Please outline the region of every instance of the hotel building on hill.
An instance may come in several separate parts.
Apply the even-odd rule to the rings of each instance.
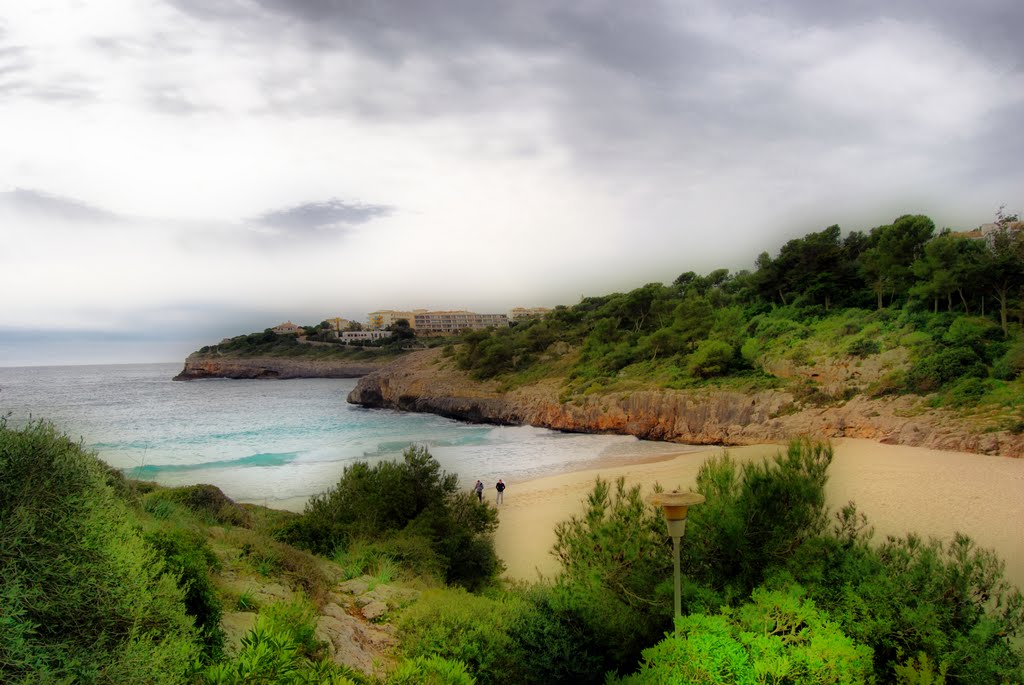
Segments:
[[[418,335],[448,335],[458,333],[467,329],[481,329],[491,327],[506,327],[510,324],[507,314],[480,314],[463,310],[457,311],[437,311],[416,313],[414,327]]]
[[[400,319],[405,319],[411,327],[415,329],[415,316],[422,313],[427,313],[427,310],[421,309],[411,311],[381,310],[368,313],[367,318],[367,327],[371,329],[378,330],[384,329],[392,325]]]
[[[510,310],[509,315],[510,321],[516,321],[529,318],[540,318],[551,312],[551,309],[546,307],[515,307]]]

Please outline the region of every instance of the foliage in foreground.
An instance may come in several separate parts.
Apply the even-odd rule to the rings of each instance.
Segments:
[[[946,677],[950,683],[1024,682],[1024,655],[1012,640],[1024,630],[1024,599],[1003,578],[1003,563],[990,551],[977,549],[970,539],[958,534],[950,543],[924,542],[913,535],[889,539],[879,546],[870,545],[866,520],[850,505],[837,514],[835,528],[827,529],[823,492],[832,450],[822,445],[798,441],[773,460],[739,465],[726,456],[706,461],[698,474],[697,489],[709,499],[690,511],[684,549],[683,613],[702,617],[705,627],[735,621],[769,592],[807,597],[818,614],[858,649],[869,648],[874,669],[863,681],[921,683]],[[631,672],[643,649],[657,642],[671,626],[671,545],[658,511],[643,502],[638,489],[598,481],[587,501],[587,512],[559,526],[555,551],[564,565],[545,611],[563,623],[580,626],[579,663],[596,656],[597,662],[587,676],[549,682],[600,682],[603,671]],[[682,643],[678,632],[647,657],[651,668],[670,662],[669,655],[694,649],[695,628]],[[747,650],[744,658],[753,663],[754,652]],[[820,682],[813,678],[783,682]]]
[[[705,461],[697,476],[697,490],[707,498],[707,504],[692,509],[687,526],[684,563],[687,585],[685,601],[689,609],[712,609],[744,599],[761,582],[767,569],[788,559],[806,539],[818,533],[823,525],[825,473],[833,455],[830,447],[805,441],[793,443],[773,459],[739,465],[727,455]],[[555,552],[563,567],[554,587],[561,610],[589,628],[604,656],[603,670],[623,670],[635,663],[642,649],[655,641],[672,624],[672,545],[659,511],[644,501],[639,486],[627,488],[622,478],[612,488],[599,478],[586,503],[584,514],[557,525]]]
[[[279,534],[285,541],[324,555],[331,555],[364,544],[366,540],[376,541],[394,552],[396,559],[423,559],[428,568],[440,568],[444,581],[473,589],[490,582],[502,569],[494,550],[492,537],[497,524],[497,512],[491,505],[479,503],[470,493],[459,491],[457,476],[443,472],[426,448],[413,446],[405,451],[402,462],[384,461],[371,466],[363,461],[346,467],[338,483],[326,493],[312,498],[307,504],[304,515],[288,524]],[[423,555],[423,541],[431,555]]]
[[[839,626],[809,600],[802,597],[802,588],[792,586],[783,591],[754,590],[750,601],[735,609],[725,607],[718,615],[692,614],[676,620],[675,630],[659,643],[643,652],[643,661],[637,674],[618,681],[624,685],[755,685],[759,683],[786,683],[814,685],[856,685],[870,681],[872,674],[872,650],[868,647],[857,644],[843,633]]]
[[[957,533],[951,541],[923,540],[917,536],[889,537],[880,545],[872,546],[866,520],[850,505],[837,514],[837,525],[833,533],[809,541],[791,560],[781,577],[785,583],[789,573],[803,585],[820,608],[829,612],[851,638],[874,649],[877,679],[884,682],[899,670],[935,668],[955,683],[1024,682],[1024,655],[1011,639],[1024,633],[1024,597],[1003,578],[1004,564],[991,550],[979,549],[969,537]]]
[[[186,614],[181,591],[156,552],[146,545],[124,503],[114,497],[106,482],[108,471],[95,457],[45,423],[37,422],[15,431],[0,421],[0,631],[0,681],[15,683],[66,681],[110,683],[180,683],[198,655],[192,619]]]
[[[480,685],[497,685],[510,682],[526,685],[597,682],[604,671],[600,648],[590,637],[584,627],[561,610],[550,585],[535,585],[482,596],[469,594],[460,589],[435,590],[424,594],[420,600],[404,612],[399,622],[402,651],[408,658],[440,657],[463,664]]]

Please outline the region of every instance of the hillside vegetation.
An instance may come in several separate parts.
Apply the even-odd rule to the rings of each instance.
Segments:
[[[219,356],[240,357],[297,357],[328,361],[365,361],[385,359],[402,354],[401,341],[379,341],[375,344],[355,345],[348,345],[338,342],[327,342],[300,340],[298,335],[279,335],[268,329],[262,332],[241,335],[225,340],[218,344],[201,347],[195,354],[196,356],[215,358]]]
[[[1016,641],[1024,627],[1024,597],[1003,580],[1003,562],[962,535],[944,544],[909,534],[875,543],[868,523],[852,503],[836,513],[824,510],[824,488],[833,453],[827,445],[796,441],[770,461],[738,464],[726,454],[706,461],[694,486],[708,501],[691,512],[683,555],[683,617],[672,624],[671,545],[659,512],[645,502],[639,488],[597,480],[581,514],[559,524],[553,553],[562,564],[556,577],[532,584],[502,583],[490,536],[498,512],[458,489],[425,450],[411,447],[401,462],[354,465],[301,515],[236,504],[209,484],[170,489],[125,479],[44,422],[12,430],[0,421],[0,678],[4,683],[254,683],[376,685],[759,683],[1024,683],[1024,655]]]
[[[946,230],[936,233],[933,222],[923,215],[905,215],[886,225],[844,236],[836,225],[788,242],[774,255],[760,254],[754,270],[730,273],[723,268],[704,275],[686,272],[670,284],[652,283],[629,292],[584,298],[575,306],[560,306],[545,317],[522,322],[507,329],[465,332],[460,346],[447,349],[459,366],[478,379],[500,379],[508,389],[548,378],[559,378],[568,398],[576,394],[639,388],[694,388],[710,386],[746,389],[785,387],[801,397],[823,402],[840,401],[860,392],[875,396],[898,393],[930,394],[933,404],[963,409],[987,405],[1004,408],[1001,427],[1021,431],[1022,372],[1024,368],[1024,229],[1015,217],[1006,217],[987,239],[958,236]],[[843,365],[847,372],[830,383],[828,366]]]

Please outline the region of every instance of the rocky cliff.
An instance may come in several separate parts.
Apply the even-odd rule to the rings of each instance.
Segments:
[[[347,401],[360,405],[433,413],[461,420],[502,424],[526,424],[566,431],[629,434],[640,438],[696,444],[749,444],[807,436],[816,438],[851,437],[874,439],[884,442],[1018,457],[1024,455],[1024,437],[1006,432],[978,432],[970,422],[947,411],[921,409],[919,397],[871,399],[859,395],[848,401],[826,406],[801,405],[791,393],[773,390],[747,394],[721,390],[653,390],[586,395],[563,402],[559,397],[561,390],[558,381],[548,381],[503,393],[494,382],[473,382],[437,349],[412,353],[360,379]]]
[[[193,353],[186,360],[182,371],[173,380],[193,380],[215,378],[251,379],[262,378],[349,378],[360,377],[382,368],[387,363],[383,361],[323,360],[297,357],[275,357],[269,356],[251,357],[214,356]]]

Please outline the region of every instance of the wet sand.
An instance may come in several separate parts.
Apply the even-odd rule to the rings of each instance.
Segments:
[[[825,492],[829,507],[834,511],[852,499],[876,529],[875,541],[909,532],[949,539],[957,530],[968,534],[981,546],[994,549],[1006,562],[1006,578],[1024,589],[1024,534],[1020,531],[1024,516],[1024,460],[883,444],[868,440],[843,439],[834,441],[835,454]],[[531,580],[556,573],[559,565],[549,553],[555,541],[555,524],[583,511],[583,502],[598,475],[609,481],[624,475],[628,484],[640,483],[647,492],[656,481],[667,487],[692,488],[700,463],[724,449],[717,447],[684,452],[674,457],[641,463],[605,466],[518,483],[508,483],[496,538],[497,553],[506,562],[508,578]],[[759,459],[776,453],[783,445],[761,445],[729,448],[729,453],[738,460]]]

